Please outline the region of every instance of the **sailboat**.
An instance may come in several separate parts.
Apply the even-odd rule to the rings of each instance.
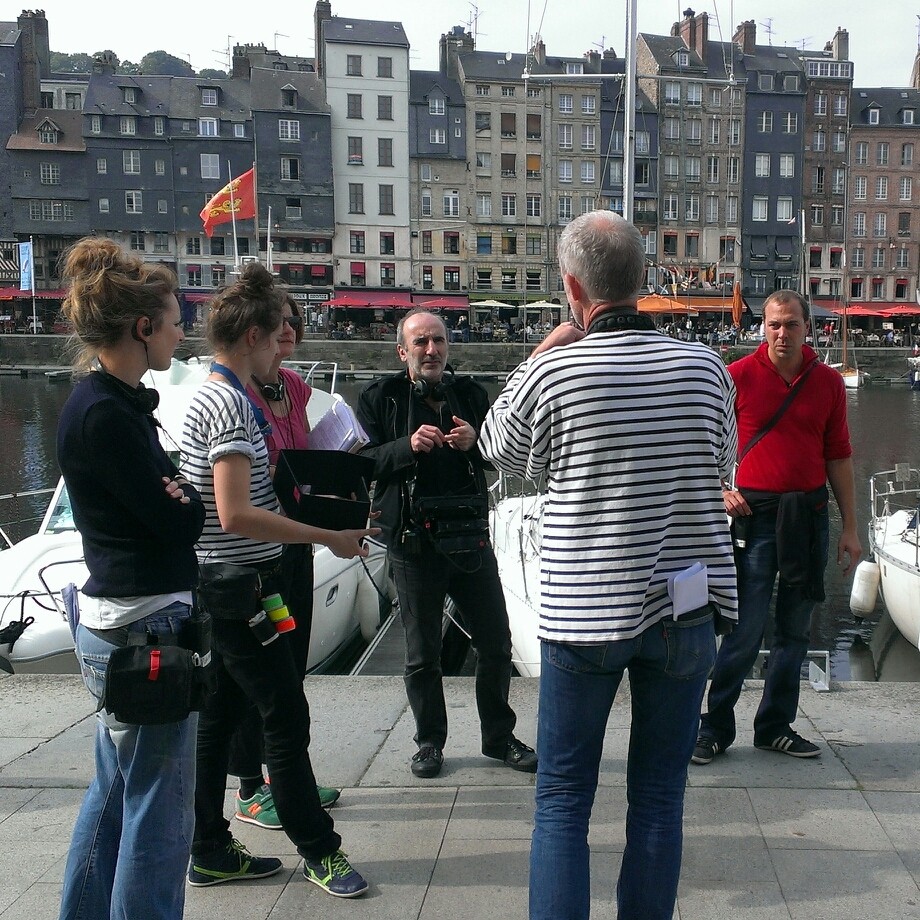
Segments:
[[[825,363],[840,373],[847,389],[856,389],[865,385],[868,380],[868,374],[857,367],[855,359],[855,349],[854,351],[852,367],[848,362],[847,335],[848,337],[846,298],[842,302],[841,327],[841,357],[839,363],[832,363],[825,357]]]

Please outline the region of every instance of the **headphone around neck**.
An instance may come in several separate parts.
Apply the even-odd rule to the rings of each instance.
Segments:
[[[262,397],[270,401],[281,402],[285,400],[286,391],[283,377],[279,376],[278,383],[264,383],[260,381],[253,374],[252,379],[256,385]]]
[[[424,378],[420,377],[412,382],[413,391],[418,397],[423,399],[428,398],[438,401],[446,400],[448,395],[448,391],[454,382],[454,371],[447,366],[445,373],[439,381],[433,384]]]
[[[152,415],[159,405],[160,395],[156,389],[146,387],[143,383],[139,383],[136,389],[108,372],[100,363],[97,371],[121,393],[135,409],[143,414]]]

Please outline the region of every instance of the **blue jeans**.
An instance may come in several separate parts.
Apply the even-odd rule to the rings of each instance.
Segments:
[[[60,913],[61,920],[182,920],[185,897],[185,880],[193,831],[196,713],[178,723],[142,726],[122,724],[102,709],[96,716],[95,755],[96,775],[85,796],[77,819],[66,865]],[[177,602],[124,628],[100,632],[77,626],[76,647],[85,684],[96,701],[102,697],[106,664],[113,649],[125,644],[126,632],[176,633],[190,616],[189,606]]]
[[[778,572],[776,544],[776,511],[755,511],[749,530],[746,549],[737,555],[739,620],[732,632],[723,638],[716,661],[707,701],[707,712],[701,717],[700,736],[718,742],[724,751],[736,738],[736,725],[734,711],[745,679],[753,666],[762,643]],[[796,718],[802,669],[809,643],[811,617],[815,604],[813,600],[804,598],[802,588],[792,587],[780,577],[776,595],[774,639],[770,651],[762,699],[754,721],[754,742],[766,744],[789,730]],[[829,541],[829,520],[826,508],[818,519],[819,552],[826,564]]]
[[[535,825],[530,860],[530,920],[584,920],[589,916],[590,884],[588,825],[595,796],[608,716],[625,670],[629,671],[632,713],[627,769],[626,843],[617,888],[618,920],[670,920],[674,907],[681,864],[684,790],[706,679],[715,657],[715,640],[711,614],[697,619],[655,623],[634,639],[588,645],[542,642]]]

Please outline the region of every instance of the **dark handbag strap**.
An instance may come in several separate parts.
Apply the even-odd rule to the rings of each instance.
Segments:
[[[807,377],[818,362],[814,359],[791,388],[783,402],[774,414],[745,446],[738,458],[737,463],[739,467],[743,459],[764,436],[776,425],[788,408],[802,387]]]

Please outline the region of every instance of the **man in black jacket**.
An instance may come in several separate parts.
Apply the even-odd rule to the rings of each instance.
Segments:
[[[520,771],[536,772],[536,752],[513,736],[516,717],[508,702],[511,672],[511,646],[507,612],[494,554],[487,538],[485,466],[477,445],[479,429],[489,406],[485,389],[470,377],[456,377],[447,364],[447,329],[440,318],[425,311],[412,311],[397,327],[397,352],[407,371],[376,380],[366,388],[359,399],[358,416],[371,440],[364,452],[376,459],[374,504],[388,549],[407,641],[405,684],[417,727],[415,740],[419,748],[410,765],[414,775],[427,779],[440,773],[447,734],[447,717],[440,662],[443,607],[447,594],[455,601],[477,654],[476,695],[481,724],[483,753]]]

